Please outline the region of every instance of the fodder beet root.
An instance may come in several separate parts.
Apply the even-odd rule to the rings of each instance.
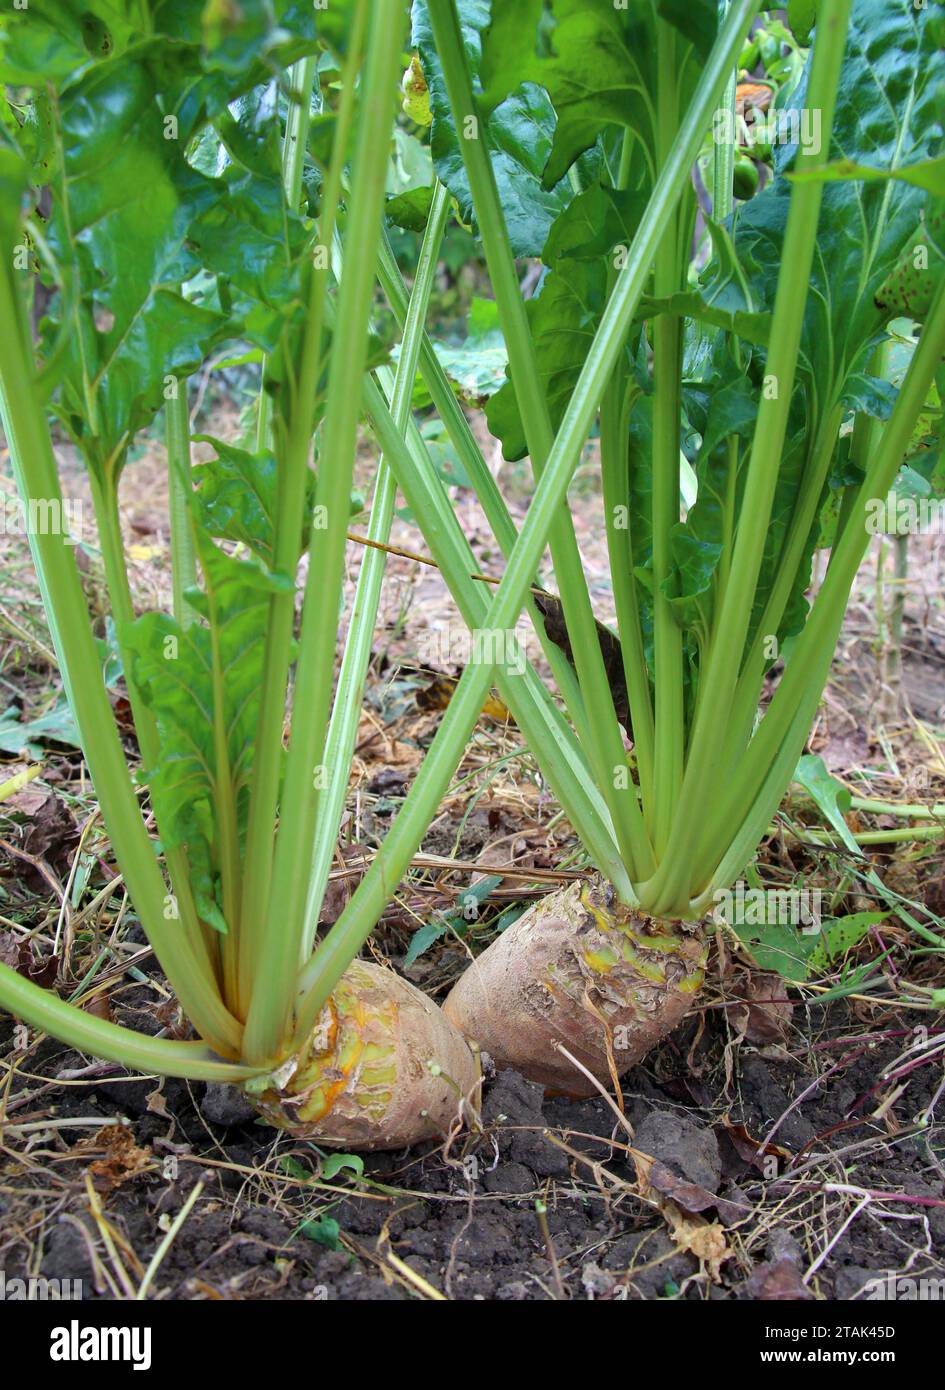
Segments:
[[[703,980],[705,945],[700,925],[658,921],[620,905],[610,885],[597,878],[573,884],[539,901],[505,931],[467,969],[446,1000],[442,1010],[458,1029],[492,1056],[498,1067],[511,1067],[548,1088],[576,1096],[593,1094],[592,1084],[554,1045],[560,1042],[606,1086],[612,1077],[608,1054],[618,1075],[631,1067],[682,1020]]]
[[[274,1125],[322,1145],[369,1149],[396,1149],[446,1135],[470,1103],[478,1109],[478,1064],[465,1040],[434,1003],[402,977],[369,962],[355,961],[347,970],[326,1005],[315,1029],[291,1066],[282,1068],[279,1081],[253,1100],[263,1117]]]

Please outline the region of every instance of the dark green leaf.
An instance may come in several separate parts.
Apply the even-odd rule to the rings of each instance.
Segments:
[[[486,127],[495,175],[507,221],[512,250],[516,256],[540,255],[550,226],[572,195],[567,182],[543,186],[542,178],[555,134],[555,111],[547,94],[533,82],[522,83],[523,73],[488,118]],[[413,25],[412,43],[419,51],[425,77],[429,85],[432,117],[431,147],[436,173],[457,200],[463,222],[471,223],[473,216],[471,198],[463,164],[460,143],[462,135],[454,126],[439,62],[434,45],[426,0],[415,0],[412,13]],[[461,0],[458,7],[466,52],[477,87],[481,53],[481,35],[489,20],[489,0]]]
[[[416,232],[422,232],[426,226],[432,202],[433,190],[431,186],[409,190],[387,200],[385,206],[385,213],[389,220],[399,227]]]
[[[485,108],[491,110],[523,82],[534,82],[546,88],[557,116],[553,148],[543,173],[544,187],[554,187],[577,158],[595,143],[602,128],[612,124],[631,130],[651,153],[655,147],[655,82],[656,36],[653,12],[649,5],[615,6],[611,0],[519,0],[516,4],[495,6],[492,25],[484,37],[481,70]],[[713,0],[663,0],[659,14],[681,33],[675,66],[680,110],[684,107],[718,24]]]
[[[529,323],[534,340],[541,382],[546,394],[553,427],[557,429],[582,367],[606,302],[607,286],[607,267],[600,261],[582,261],[567,259],[546,275],[540,294],[527,304]],[[502,442],[504,458],[511,460],[522,458],[528,451],[512,384],[510,380],[490,400],[487,410],[488,429]]]
[[[60,99],[57,137],[61,155],[53,197],[48,240],[67,277],[57,305],[62,326],[46,325],[47,350],[58,333],[59,412],[92,466],[103,466],[162,405],[167,379],[193,371],[221,326],[221,317],[184,299],[177,288],[197,267],[185,240],[191,219],[218,196],[213,183],[188,167],[178,140],[166,138],[159,94],[145,67],[129,58],[98,64]]]

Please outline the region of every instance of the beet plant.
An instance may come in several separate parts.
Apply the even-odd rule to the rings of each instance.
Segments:
[[[541,43],[541,10],[504,12],[486,30],[469,6],[465,29],[435,4],[417,35],[432,89],[433,148],[442,176],[475,220],[492,278],[509,353],[509,383],[489,402],[489,425],[512,460],[529,454],[538,478],[536,500],[563,457],[573,466],[597,415],[606,529],[623,667],[622,680],[609,674],[567,512],[561,508],[547,532],[579,688],[575,715],[590,778],[606,799],[621,879],[598,860],[603,880],[543,901],[506,931],[462,978],[445,1005],[452,1020],[496,1056],[553,1085],[582,1089],[571,1060],[555,1052],[556,1039],[601,1079],[634,1063],[683,1015],[701,981],[706,916],[749,862],[791,780],[821,697],[852,583],[869,541],[870,498],[883,497],[899,470],[942,360],[941,247],[928,244],[938,207],[942,105],[942,16],[859,2],[818,5],[810,57],[786,107],[773,122],[776,177],[765,191],[732,209],[725,147],[714,151],[714,205],[706,219],[713,253],[698,276],[690,268],[698,192],[679,179],[648,244],[649,214],[668,183],[700,89],[717,53],[712,5],[679,15],[661,7],[558,6],[550,41]],[[500,116],[525,78],[546,92],[557,119],[551,137],[511,221],[504,165],[487,157],[486,141],[455,139],[470,111]],[[882,376],[888,323],[903,314],[923,324],[918,347],[898,391]],[[514,255],[528,250],[548,266],[539,294],[527,305],[514,292]],[[812,556],[833,531],[826,579],[812,607],[806,601]],[[625,702],[635,767],[629,775],[617,715]],[[784,664],[770,705],[759,714],[766,677],[778,659]],[[610,339],[618,304],[634,316],[631,332]],[[566,180],[571,195],[549,225],[546,197],[559,194]],[[654,258],[646,283],[633,274],[641,243]],[[685,463],[696,474],[696,499],[681,503]],[[523,203],[533,213],[523,246]],[[744,22],[732,5],[725,24]]]
[[[51,429],[70,439],[87,470],[110,605],[142,759],[137,782],[119,742],[72,547],[61,533],[31,529],[30,544],[62,677],[119,867],[144,930],[199,1040],[149,1038],[89,1014],[0,965],[2,1007],[80,1049],[145,1071],[240,1083],[272,1122],[327,1143],[389,1147],[448,1132],[473,1101],[478,1071],[470,1041],[547,1084],[576,1091],[633,1063],[686,1013],[703,979],[707,913],[750,861],[802,753],[865,545],[867,505],[895,481],[945,352],[937,215],[941,184],[941,17],[933,7],[822,0],[769,185],[732,207],[732,140],[717,133],[758,3],[564,1],[490,7],[481,0],[416,0],[410,21],[400,0],[202,4],[37,1],[2,21],[0,67],[6,91],[0,165],[0,406],[23,502],[61,498]],[[588,879],[526,912],[463,976],[442,1012],[404,980],[357,958],[435,817],[493,681],[589,857]],[[400,811],[340,918],[315,942],[341,816],[398,491],[478,642]],[[518,530],[424,325],[442,237],[452,207],[480,240],[508,353],[508,381],[488,404],[488,425],[510,459],[530,457],[535,495]],[[174,609],[135,616],[119,519],[118,490],[136,440],[164,411]],[[260,390],[247,448],[215,440],[212,461],[192,464],[187,378],[219,361],[258,362]],[[478,567],[411,406],[418,374],[485,513],[505,565],[495,590],[475,578]],[[566,496],[590,436],[596,433],[618,632],[603,630],[594,613]],[[384,193],[399,102],[429,130],[435,182],[391,202],[388,216],[425,229],[409,292],[386,237]],[[358,432],[365,420],[379,445],[367,538],[337,680],[334,661]],[[896,389],[882,376],[883,340],[894,315],[922,324],[913,356]],[[534,625],[558,689],[551,692],[513,634],[524,611]],[[712,131],[713,206],[701,208],[691,174]],[[831,564],[814,604],[803,597],[830,514]],[[401,330],[396,360],[373,322],[379,286]],[[546,270],[536,296],[524,299],[516,260],[539,257]],[[774,660],[785,662],[771,704],[759,717],[759,696]],[[696,225],[712,242],[704,270],[691,266]],[[547,548],[559,597],[534,586]],[[308,555],[297,631],[299,559]]]

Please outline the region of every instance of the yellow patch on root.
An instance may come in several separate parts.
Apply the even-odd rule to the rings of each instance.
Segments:
[[[273,1075],[267,1089],[253,1100],[263,1117],[274,1126],[323,1145],[372,1149],[395,1148],[447,1134],[467,1105],[477,1106],[478,1065],[466,1042],[431,1000],[397,974],[369,962],[357,961],[351,964],[330,997],[316,1026],[294,1058]]]

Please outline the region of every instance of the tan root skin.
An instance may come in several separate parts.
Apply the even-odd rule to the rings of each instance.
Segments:
[[[464,973],[444,1003],[443,1011],[456,1027],[492,1056],[499,1067],[511,1067],[551,1089],[579,1097],[595,1093],[593,1085],[553,1044],[560,1042],[608,1089],[611,1083],[607,1037],[617,1075],[633,1066],[684,1018],[703,979],[705,947],[700,925],[661,922],[623,907],[603,880],[592,879],[545,897],[502,933]]]
[[[478,1106],[478,1064],[465,1040],[430,999],[397,974],[369,962],[357,961],[350,966],[333,993],[291,1076],[253,1099],[262,1116],[273,1125],[321,1145],[365,1150],[397,1149],[429,1139],[445,1137],[469,1103]]]

